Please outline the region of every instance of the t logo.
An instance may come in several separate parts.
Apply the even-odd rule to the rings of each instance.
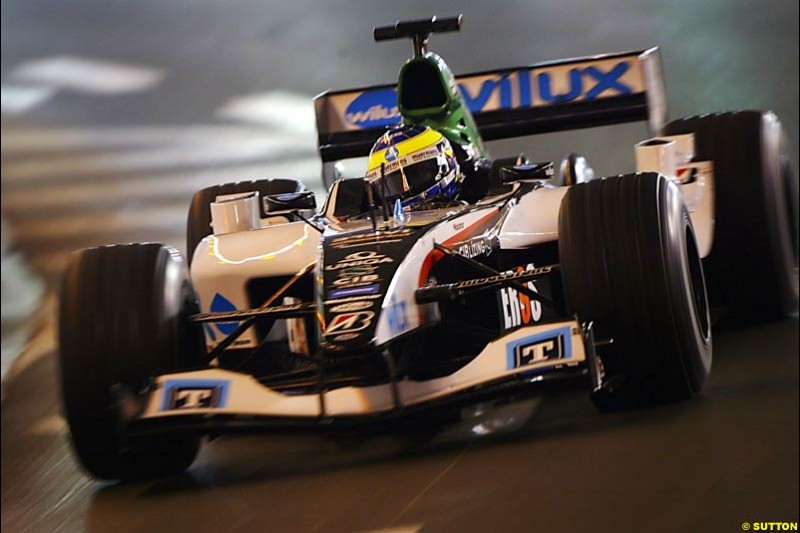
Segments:
[[[206,379],[183,379],[179,380],[167,380],[164,387],[165,393],[162,410],[183,409],[210,409],[224,407],[227,401],[229,385],[228,380]]]
[[[186,408],[191,408],[214,407],[214,397],[218,395],[218,389],[179,389],[175,391],[173,407],[177,409]]]
[[[516,366],[518,367],[543,361],[560,358],[561,348],[561,337],[560,335],[552,339],[540,341],[534,344],[517,346],[516,351]]]
[[[507,370],[550,362],[554,363],[563,359],[568,359],[572,357],[572,329],[568,326],[549,330],[513,340],[507,344]]]

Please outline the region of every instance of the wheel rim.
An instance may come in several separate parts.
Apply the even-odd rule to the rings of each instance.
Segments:
[[[694,233],[690,225],[686,223],[685,228],[685,240],[687,248],[687,259],[689,270],[692,300],[695,313],[695,320],[703,338],[704,343],[708,344],[710,337],[710,328],[709,309],[704,276]]]

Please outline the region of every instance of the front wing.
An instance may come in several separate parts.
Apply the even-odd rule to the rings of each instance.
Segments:
[[[577,380],[587,387],[594,367],[594,354],[591,330],[574,320],[534,325],[516,330],[489,343],[471,362],[450,375],[425,381],[399,380],[392,383],[361,387],[351,386],[302,394],[284,394],[262,384],[250,375],[222,369],[211,369],[163,375],[156,378],[140,413],[129,421],[131,433],[188,429],[215,431],[238,428],[317,426],[345,421],[353,423],[391,418],[437,406],[470,401],[521,389],[535,391],[537,384],[565,378]]]

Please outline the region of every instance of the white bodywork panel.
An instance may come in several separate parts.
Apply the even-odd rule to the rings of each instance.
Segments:
[[[686,203],[695,232],[700,257],[708,256],[713,245],[714,223],[714,180],[713,163],[709,161],[692,162],[695,155],[693,134],[658,137],[644,141],[636,146],[636,163],[638,172],[659,172],[669,177],[679,185]]]
[[[518,204],[514,206],[502,225],[499,236],[501,249],[520,249],[547,242],[558,240],[558,217],[561,201],[569,188],[565,187],[543,187],[520,198]]]
[[[521,328],[491,342],[469,363],[451,375],[424,381],[405,380],[398,382],[397,387],[401,406],[411,406],[460,392],[475,386],[522,373],[529,374],[530,381],[535,381],[541,373],[566,366],[577,366],[586,360],[586,352],[580,328],[575,320]],[[262,385],[249,375],[218,369],[209,369],[160,376],[140,418],[145,419],[187,415],[228,414],[303,417],[316,417],[322,415],[318,394],[283,394]],[[325,392],[326,416],[359,415],[384,412],[394,408],[391,384],[364,387],[345,387]],[[546,358],[555,350],[559,358]]]
[[[692,162],[694,155],[694,134],[651,139],[636,146],[637,172],[660,172],[677,183],[682,191],[695,231],[700,256],[705,257],[710,253],[713,243],[714,219],[714,182],[713,163],[708,161]],[[562,200],[569,187],[542,187],[520,198],[504,221],[499,234],[501,249],[523,249],[541,243],[556,241],[558,237],[558,216]]]
[[[271,276],[291,276],[317,260],[320,234],[303,221],[265,227],[242,232],[206,237],[197,245],[191,267],[191,278],[200,303],[201,312],[210,312],[212,303],[218,293],[237,309],[246,309],[251,306],[246,293],[246,282],[250,279]],[[221,331],[214,325],[205,328],[207,347],[212,348],[226,335]],[[255,347],[257,340],[252,327],[233,344],[235,348]]]
[[[192,280],[203,312],[210,312],[215,296],[222,295],[230,306],[238,310],[250,307],[246,291],[247,280],[272,276],[291,276],[319,258],[321,236],[303,221],[281,223],[286,218],[279,216],[261,221],[261,228],[206,237],[197,247],[191,269]],[[453,220],[438,225],[434,222],[454,211],[443,210],[414,215],[418,223],[431,222],[435,224],[415,244],[399,266],[386,292],[374,338],[378,345],[427,323],[435,323],[440,318],[436,304],[417,305],[413,292],[420,287],[422,267],[433,252],[433,244],[455,240],[460,231],[499,211],[498,205],[482,205],[494,199],[486,199]],[[701,257],[709,255],[713,242],[714,218],[714,182],[713,165],[709,162],[691,162],[694,156],[694,137],[689,134],[648,140],[636,145],[637,172],[656,171],[668,176],[680,186],[692,220]],[[569,187],[555,187],[545,184],[511,202],[510,209],[496,231],[485,237],[498,239],[500,249],[521,249],[558,240],[558,218],[561,202]],[[211,349],[226,336],[215,323],[205,327],[207,344]],[[329,219],[335,221],[333,214],[337,199],[339,182],[332,187],[322,213]],[[238,339],[231,348],[253,348],[258,341],[252,328]],[[285,334],[282,327],[274,328],[270,335]],[[338,223],[334,223],[333,231],[339,230]]]
[[[471,211],[453,220],[435,226],[416,242],[399,266],[389,286],[382,305],[382,309],[376,329],[376,342],[380,345],[395,337],[419,327],[424,324],[438,321],[438,307],[434,304],[417,304],[414,296],[416,289],[420,288],[421,274],[428,257],[432,252],[434,242],[442,244],[453,238],[466,229],[498,214],[498,206],[491,206]]]
[[[709,161],[701,161],[678,166],[677,182],[683,194],[695,232],[699,252],[701,257],[706,257],[710,254],[713,244],[715,218],[714,211],[714,182],[713,163]]]
[[[261,227],[259,207],[259,195],[258,190],[246,193],[240,193],[225,195],[218,195],[210,205],[211,217],[211,223],[214,235],[219,235],[256,229]]]

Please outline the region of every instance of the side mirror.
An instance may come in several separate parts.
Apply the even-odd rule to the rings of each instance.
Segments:
[[[536,163],[517,165],[500,168],[500,178],[503,183],[510,183],[522,180],[543,180],[550,179],[554,174],[554,166],[552,162],[545,162],[541,163]]]
[[[564,185],[569,186],[590,181],[594,178],[594,171],[589,165],[586,159],[578,154],[572,153],[563,159],[561,164],[559,176],[560,180],[559,185]]]
[[[280,194],[268,195],[263,198],[263,207],[265,213],[273,213],[283,211],[306,210],[312,210],[316,209],[316,200],[313,191],[300,191],[302,192],[284,193]]]

